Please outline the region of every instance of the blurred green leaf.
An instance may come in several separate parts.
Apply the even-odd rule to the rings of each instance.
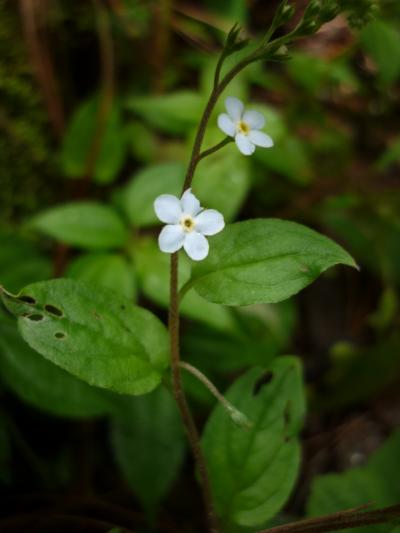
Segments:
[[[347,64],[342,60],[326,61],[326,58],[322,58],[315,55],[301,53],[297,52],[292,54],[291,61],[287,64],[288,71],[292,78],[308,92],[314,96],[315,92],[327,83],[336,84],[334,83],[342,84],[352,89],[357,88],[358,84],[357,79]]]
[[[143,238],[136,241],[132,250],[139,279],[140,287],[144,294],[149,298],[163,307],[168,308],[169,302],[170,255],[161,252],[155,240],[150,238]],[[216,305],[206,301],[193,291],[190,291],[184,298],[180,306],[180,310],[183,315],[206,323],[215,328],[226,330],[233,328],[233,322],[230,310],[222,306]],[[181,254],[179,264],[179,282],[181,287],[189,278],[191,269],[190,260],[183,254]]]
[[[182,463],[186,442],[179,413],[175,402],[170,393],[162,386],[150,394],[124,402],[120,416],[115,418],[112,430],[112,439],[117,461],[126,479],[141,502],[147,513],[153,518],[161,501],[166,495],[175,479]]]
[[[127,230],[118,214],[111,207],[99,203],[86,201],[64,204],[51,208],[38,214],[31,220],[30,225],[41,232],[62,242],[82,248],[95,249],[103,249],[123,246],[128,236]]]
[[[316,401],[318,409],[336,409],[353,405],[374,397],[387,386],[395,382],[400,370],[400,363],[398,355],[400,340],[398,334],[391,334],[376,344],[365,347],[352,347],[344,356],[333,347],[333,365],[327,376],[327,382],[328,392]]]
[[[89,384],[119,392],[135,395],[145,394],[157,387],[161,380],[161,375],[168,362],[168,336],[164,325],[147,310],[132,305],[130,301],[104,288],[66,279],[57,279],[34,284],[25,287],[16,297],[3,291],[2,296],[3,302],[10,311],[18,317],[18,326],[23,337],[30,346],[51,361]]]
[[[164,132],[174,134],[180,134],[185,133],[198,124],[205,102],[203,97],[196,92],[187,90],[168,94],[160,96],[153,96],[131,97],[126,103],[126,107],[135,112],[152,126]]]
[[[291,135],[280,140],[276,141],[273,147],[268,149],[262,149],[256,150],[255,155],[256,160],[266,168],[284,176],[294,183],[300,185],[305,185],[311,182],[313,178],[313,172],[311,160],[307,151],[305,144],[299,139]]]
[[[136,279],[133,267],[126,258],[118,254],[100,254],[93,253],[89,254],[84,254],[73,260],[69,265],[66,274],[69,277],[91,283],[95,283],[113,290],[131,300],[135,299],[137,290],[136,283]]]
[[[193,183],[193,190],[205,207],[219,210],[228,221],[236,215],[242,204],[249,188],[249,163],[234,148],[232,151],[224,150],[200,162]],[[133,225],[140,227],[160,224],[155,214],[153,204],[158,195],[168,193],[180,197],[185,175],[185,168],[183,164],[171,162],[148,166],[134,175],[124,190],[122,200],[123,209]]]
[[[193,190],[205,207],[216,209],[222,213],[226,221],[231,221],[239,211],[247,194],[250,185],[249,172],[250,174],[249,161],[240,154],[235,146],[227,146],[227,147],[200,162],[196,170],[193,182]]]
[[[398,462],[400,447],[400,432],[396,431],[380,449],[371,456],[367,464],[360,468],[355,468],[339,474],[328,474],[317,477],[312,484],[310,497],[307,505],[308,515],[313,516],[327,514],[359,506],[370,502],[377,506],[387,506],[397,504],[400,500],[400,485],[398,481]],[[390,533],[398,530],[397,526],[389,524],[367,526],[354,529],[357,533]]]
[[[371,56],[378,66],[380,79],[385,84],[392,84],[399,77],[400,71],[400,34],[398,27],[394,26],[388,22],[381,20],[374,20],[367,25],[362,31],[360,37],[362,45],[366,52]]]
[[[23,239],[14,233],[0,229],[0,285],[7,286],[10,290],[15,292],[27,284],[32,282],[44,280],[51,277],[52,266],[49,260],[39,252],[32,243]]]
[[[98,119],[98,97],[84,101],[78,108],[73,115],[64,137],[61,154],[61,162],[64,172],[68,177],[81,178],[85,176],[88,171],[88,164],[96,141],[95,136],[100,133],[96,131]],[[115,103],[106,119],[105,127],[101,133],[101,141],[95,166],[93,179],[98,183],[103,184],[111,183],[116,179],[125,159],[126,149],[126,144],[121,122],[121,115],[119,107]]]
[[[320,217],[328,227],[345,242],[349,249],[357,258],[361,265],[382,276],[387,284],[398,284],[400,280],[400,264],[398,260],[400,252],[400,236],[399,197],[395,194],[382,197],[375,195],[371,207],[365,200],[349,207],[324,203],[319,206]],[[375,251],[371,255],[371,249]]]
[[[277,513],[289,497],[298,474],[300,459],[300,450],[297,435],[302,425],[305,410],[303,388],[299,361],[293,357],[281,357],[272,362],[267,369],[253,368],[237,380],[226,394],[226,398],[237,408],[246,415],[253,424],[249,431],[235,426],[220,404],[215,408],[206,425],[203,438],[204,452],[208,463],[214,498],[218,514],[226,525],[226,531],[236,531],[234,524],[245,526],[255,526],[263,524]]]
[[[209,257],[194,266],[190,285],[203,297],[212,302],[227,305],[247,305],[255,303],[272,303],[281,301],[295,294],[315,280],[323,272],[336,264],[343,264],[355,267],[354,259],[338,245],[326,237],[304,226],[292,222],[276,219],[257,219],[228,225],[223,232],[211,239]]]
[[[400,137],[396,137],[389,146],[384,152],[380,158],[378,162],[378,167],[380,170],[384,170],[388,168],[392,164],[400,161]]]
[[[239,371],[249,366],[262,365],[268,364],[271,359],[283,351],[289,343],[292,336],[295,324],[293,301],[287,300],[278,304],[271,305],[261,304],[236,308],[232,310],[235,321],[235,327],[227,331],[219,331],[197,325],[185,328],[182,340],[183,351],[191,363],[205,371],[207,375],[211,373],[226,374]]]
[[[131,151],[135,158],[142,162],[149,163],[155,160],[157,155],[158,144],[156,136],[152,129],[141,122],[132,120],[124,130],[126,140],[131,149]]]
[[[22,338],[17,329],[15,322],[0,316],[0,360],[1,376],[6,385],[24,401],[38,408],[59,416],[70,417],[89,417],[103,415],[110,411],[110,402],[105,391],[92,387],[63,370],[44,358],[38,353],[31,349]]]
[[[157,196],[167,193],[176,195],[180,194],[184,179],[185,168],[183,164],[174,162],[151,165],[146,167],[135,174],[123,191],[122,204],[125,212],[132,224],[139,227],[152,225],[159,222],[155,214],[153,205]]]

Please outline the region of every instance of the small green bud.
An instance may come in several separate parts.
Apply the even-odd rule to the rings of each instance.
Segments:
[[[228,411],[230,415],[232,421],[239,427],[240,427],[244,429],[250,429],[253,427],[253,423],[250,421],[246,415],[231,405],[228,407]]]
[[[280,5],[277,10],[275,16],[273,24],[276,28],[287,23],[293,16],[295,12],[295,7],[291,4],[288,3],[288,0],[284,0]]]

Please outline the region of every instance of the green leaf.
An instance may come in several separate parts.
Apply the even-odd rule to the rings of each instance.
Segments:
[[[7,386],[26,402],[38,408],[59,416],[74,417],[89,417],[103,415],[110,411],[110,401],[104,391],[95,388],[80,380],[48,361],[28,346],[19,333],[14,322],[2,318],[0,322],[0,366],[2,378]]]
[[[291,181],[299,185],[304,185],[310,183],[313,178],[313,172],[310,159],[304,143],[299,139],[293,136],[288,136],[276,142],[272,148],[261,150],[256,150],[255,155],[256,159],[264,166],[270,170],[287,177]]]
[[[133,97],[126,104],[127,108],[135,112],[152,126],[167,133],[178,134],[186,133],[192,128],[196,126],[200,120],[204,105],[204,97],[193,91],[182,91],[159,96]]]
[[[194,266],[190,283],[202,297],[212,302],[228,305],[247,305],[255,303],[272,303],[281,301],[295,294],[315,280],[323,272],[338,263],[356,267],[352,257],[338,245],[326,237],[306,227],[296,223],[277,219],[256,219],[229,225],[218,235],[210,239],[210,252],[208,257]]]
[[[166,193],[178,195],[180,193],[184,179],[185,168],[182,163],[170,162],[166,163],[153,165],[148,166],[134,175],[124,191],[122,201],[124,210],[131,223],[136,226],[140,227],[152,225],[159,222],[155,214],[153,204],[157,196]]]
[[[67,129],[63,142],[61,156],[61,162],[64,173],[69,177],[82,179],[88,171],[88,165],[94,146],[98,117],[98,97],[85,101],[75,112]],[[104,184],[112,183],[116,178],[124,162],[126,150],[126,143],[122,127],[119,107],[114,105],[107,118],[100,145],[94,171],[94,179],[97,183]]]
[[[311,494],[307,505],[308,515],[313,516],[322,515],[356,507],[370,502],[379,507],[397,504],[400,500],[400,486],[398,482],[398,462],[400,446],[400,432],[396,431],[379,450],[372,455],[365,466],[351,469],[343,473],[322,475],[314,479],[311,490]],[[395,525],[384,524],[371,527],[361,527],[356,529],[357,533],[389,533],[395,530]]]
[[[249,430],[242,429],[233,424],[220,404],[216,407],[207,423],[203,438],[204,451],[209,469],[214,500],[218,514],[228,527],[227,531],[235,531],[233,524],[244,526],[257,526],[263,524],[280,510],[288,498],[295,483],[299,468],[300,458],[300,449],[297,435],[301,427],[305,408],[300,366],[298,360],[293,357],[281,357],[272,362],[268,369],[253,368],[237,380],[225,396],[234,406],[246,415],[253,425]]]
[[[231,220],[236,215],[242,204],[249,188],[249,162],[239,154],[236,147],[231,146],[200,162],[193,183],[193,189],[204,207],[216,209],[222,213],[226,220]],[[155,214],[153,204],[158,195],[168,193],[180,197],[185,175],[185,168],[183,164],[175,162],[171,162],[149,166],[135,174],[123,192],[122,205],[125,212],[132,224],[138,227],[142,227],[160,224]]]
[[[125,129],[125,136],[132,153],[135,158],[146,163],[156,160],[157,156],[158,146],[157,138],[155,132],[149,127],[139,121],[132,121]]]
[[[110,254],[92,253],[82,255],[72,261],[69,265],[66,275],[69,277],[87,282],[94,283],[113,290],[131,300],[136,297],[136,282],[133,268],[126,258],[118,254]]]
[[[19,330],[28,344],[46,358],[77,377],[92,385],[128,394],[137,395],[149,392],[159,385],[161,378],[161,374],[168,362],[168,337],[166,329],[158,319],[147,310],[134,306],[126,299],[106,289],[76,281],[65,279],[57,279],[34,284],[25,287],[16,297],[3,290],[2,297],[4,303],[10,311],[18,317]]]
[[[8,231],[0,230],[0,284],[9,287],[11,291],[17,291],[22,287],[29,283],[46,279],[51,277],[52,266],[50,261],[45,257],[34,247],[32,243],[21,238],[17,235]]]
[[[136,241],[132,252],[134,257],[141,289],[148,298],[167,309],[169,302],[170,255],[161,252],[155,240],[150,238],[143,238]],[[229,309],[211,303],[206,301],[193,291],[189,291],[185,296],[181,303],[180,310],[183,315],[206,323],[215,328],[226,330],[233,328],[233,320]],[[179,263],[179,282],[181,287],[189,278],[191,269],[190,260],[182,254]]]
[[[232,145],[226,147],[222,150],[202,160],[197,167],[193,182],[193,190],[206,208],[212,208],[218,210],[223,214],[226,221],[231,221],[238,212],[247,194],[250,185],[249,172],[249,160],[243,157],[238,151],[236,146]]]
[[[62,242],[82,248],[95,249],[104,249],[123,246],[127,238],[127,231],[122,221],[116,212],[109,206],[93,202],[75,202],[54,207],[40,213],[32,219],[31,225],[42,232]]]
[[[400,35],[398,28],[382,20],[374,20],[367,25],[361,33],[361,42],[363,47],[376,63],[379,70],[379,76],[382,82],[387,85],[396,81],[400,74]]]
[[[112,436],[117,461],[126,479],[138,497],[148,514],[154,516],[161,501],[166,495],[175,479],[182,462],[186,443],[178,410],[170,393],[162,387],[160,387],[150,394],[139,398],[132,398],[124,404],[124,409],[119,417],[115,419]]]

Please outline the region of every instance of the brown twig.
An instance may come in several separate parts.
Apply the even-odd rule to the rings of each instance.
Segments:
[[[319,517],[303,520],[296,522],[259,531],[258,533],[319,533],[343,530],[383,523],[400,519],[400,504],[380,509],[368,511],[364,511],[369,505],[343,511]]]
[[[85,166],[84,178],[86,182],[91,182],[101,147],[101,143],[105,132],[108,117],[112,107],[114,92],[114,54],[113,43],[109,23],[108,15],[100,0],[92,0],[96,14],[98,36],[101,67],[101,94],[96,119],[95,129],[91,145],[88,154]]]
[[[154,17],[154,24],[155,30],[153,34],[153,45],[152,64],[153,68],[152,77],[152,83],[153,91],[157,94],[163,94],[165,87],[165,68],[168,60],[171,38],[171,16],[173,0],[160,0],[155,4]]]
[[[19,3],[22,22],[25,38],[32,63],[35,73],[54,132],[58,139],[62,137],[65,125],[65,120],[63,106],[59,93],[59,89],[49,52],[48,47],[44,45],[43,40],[40,36],[40,29],[38,26],[38,15],[42,5],[40,0],[20,0]]]

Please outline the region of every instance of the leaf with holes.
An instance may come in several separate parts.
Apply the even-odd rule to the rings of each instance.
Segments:
[[[31,347],[48,359],[77,377],[93,385],[123,393],[137,395],[149,392],[160,384],[162,373],[168,362],[168,336],[165,326],[149,311],[133,305],[127,300],[106,289],[76,281],[64,279],[57,279],[34,284],[25,287],[16,297],[3,290],[2,295],[3,302],[12,313],[18,317],[18,323],[21,334]]]
[[[218,405],[214,410],[206,425],[203,438],[204,452],[207,460],[217,512],[225,524],[227,531],[237,531],[236,525],[245,526],[259,526],[274,516],[282,507],[290,495],[297,477],[300,461],[300,450],[298,438],[304,415],[304,394],[299,360],[294,357],[279,357],[267,369],[253,368],[237,380],[227,392],[226,397],[232,404],[247,416],[253,425],[248,431],[234,425],[222,407]]]
[[[89,417],[103,415],[111,411],[112,395],[108,396],[106,391],[92,387],[50,362],[33,350],[29,346],[21,337],[16,327],[15,321],[8,317],[3,316],[0,321],[0,367],[2,379],[8,387],[24,401],[38,408],[59,416],[76,417]]]
[[[275,303],[286,299],[295,294],[315,280],[323,272],[338,263],[356,267],[355,263],[351,256],[337,244],[328,238],[306,227],[296,223],[277,219],[256,219],[229,225],[218,235],[210,239],[210,253],[206,259],[195,264],[189,286],[194,288],[202,297],[212,302],[228,305],[247,305],[257,303]]]
[[[68,244],[83,248],[94,249],[103,249],[120,247],[125,244],[128,234],[127,230],[118,214],[109,206],[94,202],[74,202],[54,207],[40,213],[33,218],[31,222],[32,227],[51,237]]]
[[[112,435],[116,459],[126,479],[139,498],[148,514],[152,516],[156,512],[160,502],[166,495],[177,474],[183,459],[186,443],[178,410],[172,395],[162,386],[150,394],[137,398],[127,398],[118,416],[114,418]]]

